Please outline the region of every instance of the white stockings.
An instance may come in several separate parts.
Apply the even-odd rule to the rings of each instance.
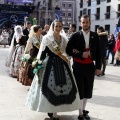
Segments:
[[[84,111],[87,103],[87,99],[85,98],[81,100],[80,99],[81,109],[79,109],[79,115],[83,115],[83,109]]]

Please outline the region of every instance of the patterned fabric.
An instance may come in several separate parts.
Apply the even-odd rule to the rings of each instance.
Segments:
[[[21,83],[23,84],[21,85],[30,86],[32,82],[32,80],[28,78],[28,76],[27,72],[29,67],[29,63],[23,63],[22,61],[22,65],[21,63],[19,70],[19,74],[17,80],[18,81]]]
[[[76,97],[77,90],[73,79],[74,79],[72,75],[69,67],[67,63],[62,60],[62,59],[57,56],[53,57],[55,58],[51,57],[53,58],[50,57],[46,66],[46,68],[44,74],[41,76],[43,76],[42,91],[43,94],[46,98],[52,105],[56,106],[64,104],[72,104],[72,101],[73,103]]]
[[[28,39],[27,44],[25,49],[25,53],[29,53],[29,52],[33,47],[33,45],[36,46],[36,44],[41,44],[41,43],[43,36],[41,35],[40,39],[37,39],[35,34],[33,37],[29,38],[29,41]]]
[[[14,52],[12,57],[12,61],[10,67],[10,73],[8,73],[12,76],[17,77],[19,72],[19,67],[21,63],[22,59],[22,56],[24,52],[25,48],[25,46],[17,46]]]
[[[31,49],[35,48],[35,52],[34,55],[36,56],[31,56],[31,59],[29,62],[25,63],[22,62],[20,66],[18,78],[18,81],[22,83],[22,85],[29,86],[30,86],[32,82],[32,78],[30,76],[29,78],[28,72],[28,68],[29,70],[31,63],[32,65],[33,58],[32,57],[36,57],[39,50],[36,46],[33,46],[37,43],[39,43],[39,46],[42,40],[42,35],[39,40],[35,37],[37,36],[35,35],[29,39],[26,46],[24,54],[25,53],[29,53],[30,54]]]

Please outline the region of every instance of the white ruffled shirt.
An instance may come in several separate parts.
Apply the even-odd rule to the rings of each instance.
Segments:
[[[89,41],[90,35],[90,31],[87,33],[86,33],[82,30],[85,41],[86,45],[86,48],[89,48]]]

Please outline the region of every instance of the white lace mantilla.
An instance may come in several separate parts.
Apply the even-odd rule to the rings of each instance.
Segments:
[[[36,44],[41,44],[43,38],[43,36],[41,35],[40,39],[37,39],[36,35],[33,36],[34,36],[28,39],[28,41],[27,41],[27,45],[26,44],[25,53],[29,53],[30,50],[33,48],[33,45],[36,46]],[[32,44],[34,44],[32,45]]]
[[[40,49],[39,48],[39,52],[37,58],[38,60],[41,56],[42,51],[44,51],[46,47],[46,46],[53,52],[54,52],[53,48],[54,48],[52,44],[53,44],[53,40],[55,44],[54,36],[52,35],[48,35],[50,36],[47,35],[45,36],[43,36],[43,38]],[[67,56],[66,52],[65,52],[68,40],[66,39],[62,36],[61,35],[62,42],[61,40],[60,47],[60,51],[63,55],[67,57]]]

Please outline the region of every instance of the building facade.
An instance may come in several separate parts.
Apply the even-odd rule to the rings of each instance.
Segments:
[[[63,25],[64,29],[68,30],[69,28],[69,24],[72,23],[77,23],[76,18],[75,9],[76,11],[76,3],[75,5],[76,0],[49,0],[49,1],[46,5],[46,1],[48,1],[46,0],[45,1],[44,3],[45,3],[45,5],[40,1],[44,1],[44,0],[39,0],[38,3],[39,1],[39,8],[35,10],[39,12],[34,12],[37,13],[38,13],[38,20],[39,22],[38,23],[43,25],[44,24],[46,23],[49,24],[57,17],[60,17],[56,19],[61,19],[62,17]]]
[[[69,29],[69,25],[72,23],[76,23],[75,24],[77,23],[76,18],[76,11],[75,13],[76,9],[76,3],[75,5],[76,1],[77,0],[63,0],[62,3],[61,9],[62,11],[62,19],[64,27],[64,29],[68,30]]]
[[[118,23],[119,18],[120,14],[120,0],[78,0],[76,1],[77,5],[77,17],[76,15],[78,30],[80,29],[80,19],[83,14],[87,14],[90,15],[91,19],[91,29],[92,31],[96,31],[97,27],[102,26],[106,29],[105,30],[109,32],[109,33],[113,33],[115,28]]]

